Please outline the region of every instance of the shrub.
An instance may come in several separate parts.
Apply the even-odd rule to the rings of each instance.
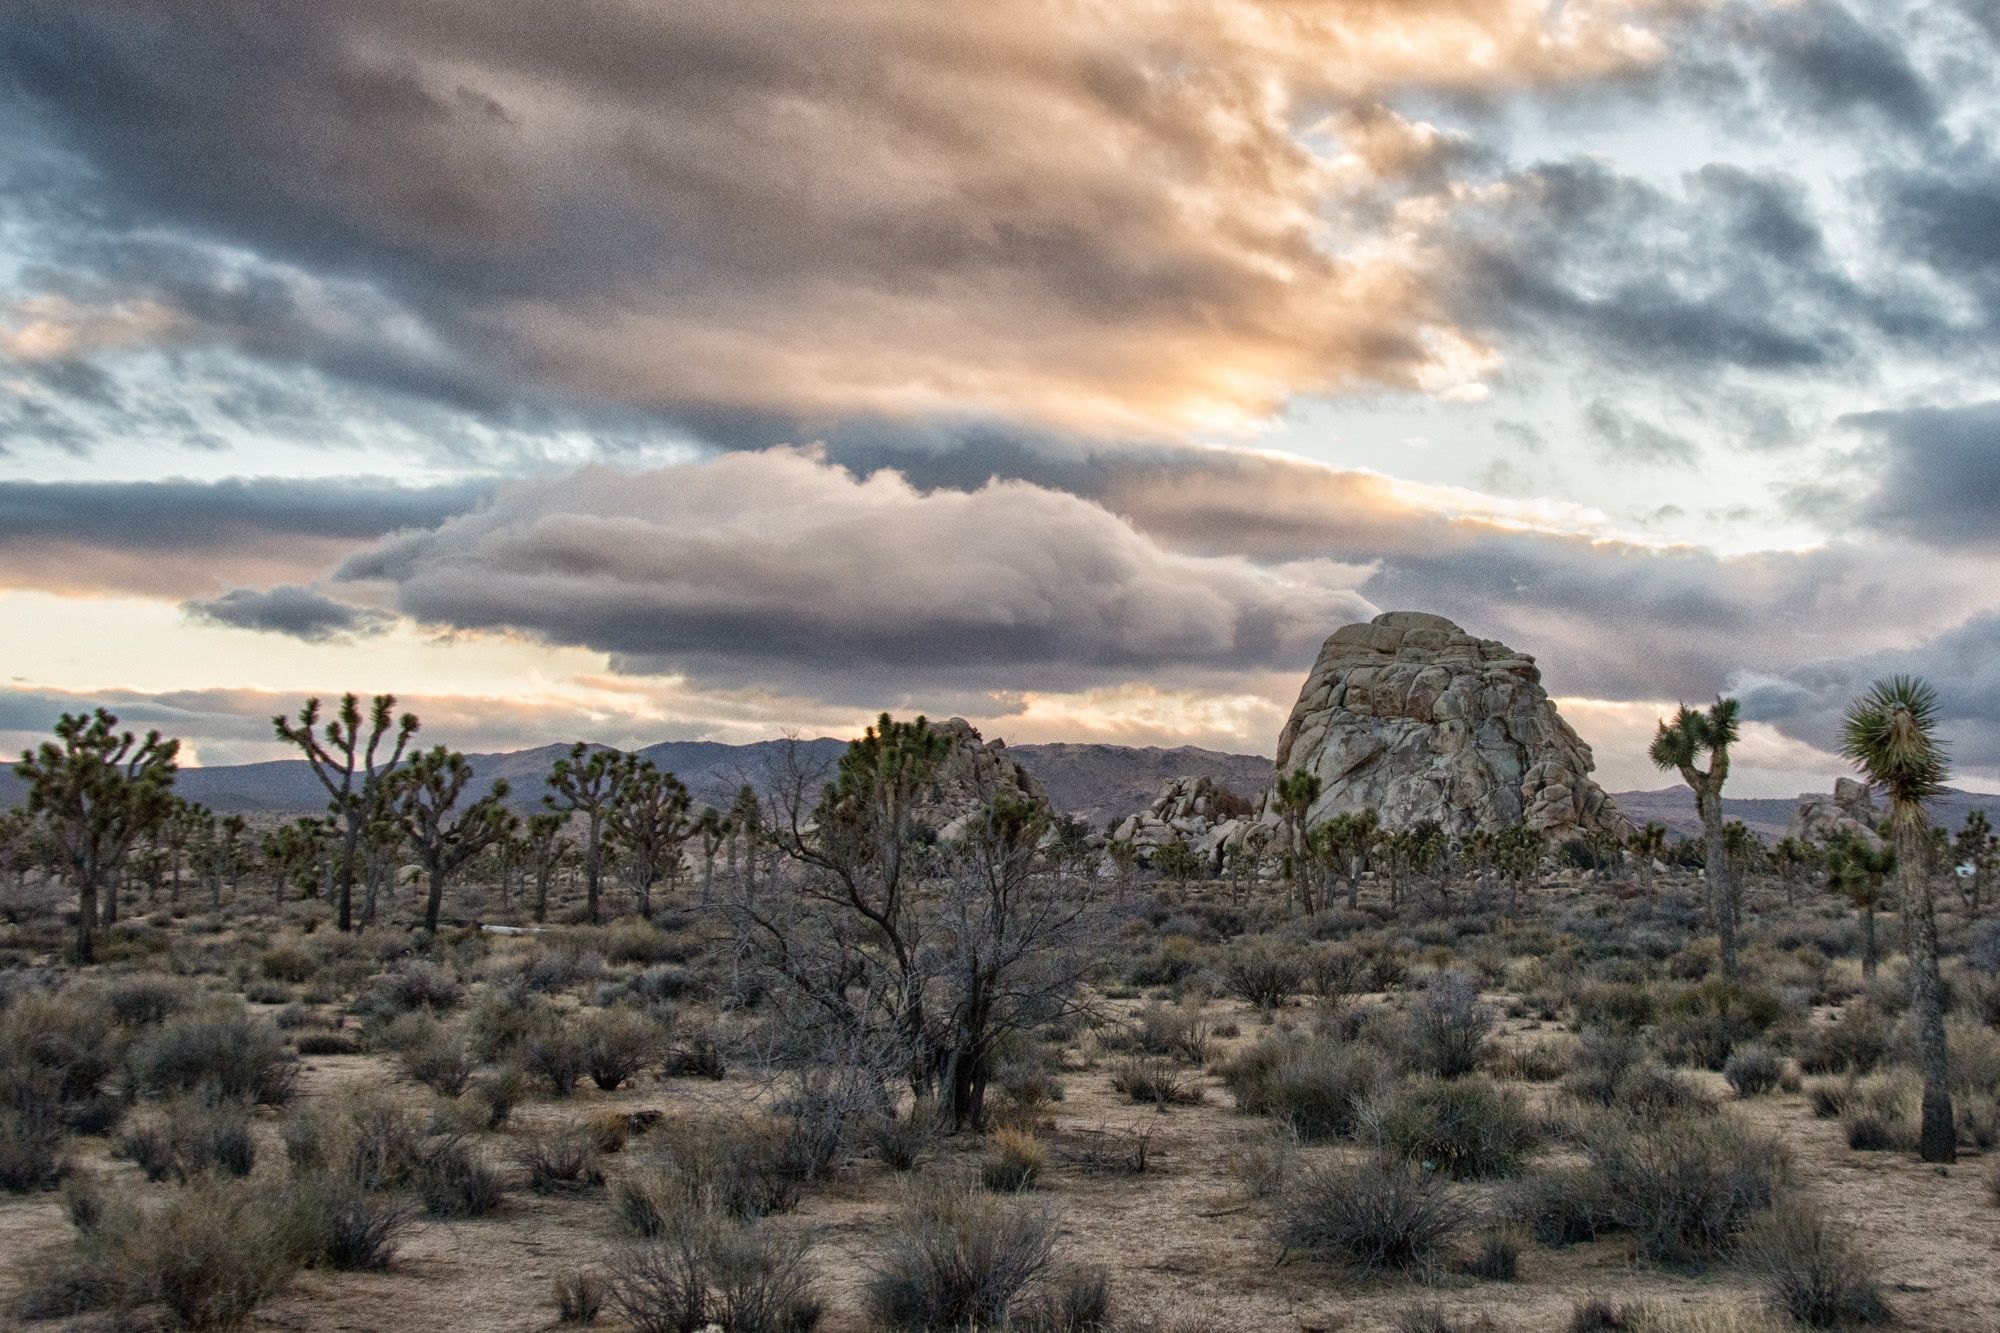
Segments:
[[[1355,949],[1343,944],[1330,944],[1307,952],[1304,961],[1306,981],[1315,994],[1328,1001],[1335,1001],[1366,991],[1370,978],[1368,963]]]
[[[1854,1086],[1853,1080],[1845,1081],[1828,1078],[1806,1081],[1804,1088],[1808,1104],[1817,1119],[1838,1119],[1845,1108]]]
[[[1876,1326],[1892,1322],[1894,1317],[1880,1294],[1868,1261],[1857,1249],[1850,1233],[1817,1207],[1799,1198],[1783,1199],[1770,1214],[1747,1227],[1740,1242],[1744,1261],[1760,1278],[1771,1307],[1810,1328],[1827,1329],[1859,1325]]]
[[[349,1034],[338,1032],[312,1032],[301,1034],[294,1038],[293,1045],[300,1056],[336,1056],[361,1054],[362,1048],[358,1040]]]
[[[1055,1255],[1056,1229],[1047,1214],[1016,1200],[1003,1201],[963,1190],[921,1190],[886,1228],[866,1286],[865,1300],[878,1324],[894,1330],[946,1330],[1005,1326],[1016,1300],[1049,1269]]]
[[[1786,1060],[1776,1052],[1764,1047],[1751,1046],[1735,1050],[1725,1063],[1723,1070],[1724,1077],[1739,1098],[1751,1098],[1767,1094],[1778,1087],[1786,1072]]]
[[[1409,1055],[1413,1066],[1442,1078],[1458,1078],[1477,1068],[1480,1046],[1496,1019],[1492,1008],[1480,1001],[1477,984],[1460,972],[1448,971],[1432,975],[1409,1012]]]
[[[1575,1167],[1541,1173],[1523,1182],[1511,1195],[1508,1212],[1528,1226],[1536,1242],[1554,1248],[1591,1241],[1619,1229],[1618,1210],[1606,1180],[1598,1171],[1587,1167]]]
[[[1194,1076],[1156,1057],[1121,1060],[1112,1070],[1109,1081],[1113,1089],[1140,1103],[1152,1103],[1161,1107],[1177,1104],[1199,1104],[1202,1100],[1201,1090]]]
[[[660,1048],[660,1030],[656,1024],[642,1015],[627,1009],[611,1009],[593,1013],[582,1020],[579,1034],[582,1045],[582,1064],[598,1088],[607,1091],[614,1090],[655,1059]]]
[[[1840,1117],[1849,1147],[1858,1151],[1907,1150],[1916,1148],[1918,1137],[1916,1121],[1917,1089],[1906,1074],[1878,1076],[1863,1080],[1846,1090]]]
[[[158,1300],[180,1328],[193,1330],[234,1329],[247,1323],[256,1305],[284,1285],[296,1265],[262,1204],[247,1183],[210,1180],[191,1182],[130,1235],[122,1259],[124,1294],[131,1303]]]
[[[74,992],[56,997],[29,994],[16,999],[0,1016],[0,1069],[17,1090],[23,1083],[32,1084],[65,1105],[93,1098],[121,1060],[122,1048],[110,1006]]]
[[[1635,1235],[1642,1255],[1669,1263],[1699,1261],[1720,1255],[1753,1213],[1768,1207],[1787,1164],[1777,1140],[1753,1134],[1726,1118],[1678,1122],[1662,1128],[1637,1129],[1613,1122],[1599,1125],[1586,1144],[1610,1192],[1619,1224]]]
[[[1519,1094],[1497,1088],[1485,1080],[1417,1079],[1390,1086],[1363,1105],[1362,1126],[1386,1155],[1439,1171],[1455,1179],[1489,1179],[1518,1175],[1524,1157],[1539,1146],[1538,1137]]]
[[[511,987],[481,1001],[473,1010],[467,1026],[468,1044],[475,1056],[482,1061],[497,1062],[514,1058],[517,1048],[528,1037],[538,1011],[525,988]]]
[[[807,1173],[804,1163],[796,1161],[785,1126],[756,1119],[735,1121],[690,1119],[665,1122],[655,1135],[655,1171],[639,1178],[650,1195],[655,1214],[688,1206],[674,1200],[692,1200],[735,1217],[750,1218],[788,1212],[797,1207]],[[644,1227],[637,1227],[641,1234],[652,1234]]]
[[[1353,1133],[1362,1101],[1372,1093],[1383,1078],[1379,1060],[1369,1049],[1324,1038],[1285,1037],[1268,1039],[1219,1070],[1226,1088],[1235,1096],[1238,1111],[1271,1116],[1286,1123],[1302,1140],[1315,1141]]]
[[[1194,1065],[1205,1064],[1211,1048],[1213,1033],[1206,1015],[1199,1010],[1188,1010],[1154,1001],[1147,1004],[1114,1043],[1145,1054],[1171,1057]]]
[[[589,1270],[573,1269],[557,1276],[553,1284],[553,1292],[559,1323],[595,1324],[605,1302],[607,1285],[601,1276]]]
[[[259,960],[261,973],[267,980],[292,984],[302,984],[311,980],[318,970],[318,962],[313,956],[295,947],[279,945],[265,951]]]
[[[123,1137],[117,1152],[139,1166],[150,1182],[172,1178],[180,1182],[213,1170],[240,1177],[249,1175],[255,1164],[256,1148],[250,1129],[249,1107],[241,1103],[190,1098],[177,1101],[159,1123],[139,1128]]]
[[[1306,1170],[1285,1186],[1279,1198],[1275,1225],[1282,1247],[1338,1258],[1364,1269],[1426,1267],[1471,1224],[1472,1213],[1436,1176],[1379,1157],[1357,1166],[1338,1165]]]
[[[662,1075],[668,1077],[703,1077],[718,1081],[726,1077],[727,1067],[720,1042],[712,1035],[704,1032],[691,1034],[686,1041],[678,1044],[669,1049],[663,1061]]]
[[[1404,1308],[1395,1315],[1394,1327],[1395,1333],[1459,1333],[1459,1326],[1453,1322],[1448,1311],[1442,1306],[1425,1302],[1421,1302]]]
[[[131,1030],[155,1025],[192,1006],[193,994],[188,984],[178,979],[155,975],[147,975],[121,980],[106,992],[105,1001],[115,1022]]]
[[[597,1146],[588,1132],[576,1128],[557,1131],[524,1133],[516,1143],[516,1159],[528,1174],[530,1188],[539,1193],[593,1188],[605,1183]]]
[[[133,1079],[139,1089],[154,1096],[208,1089],[220,1097],[283,1106],[296,1092],[297,1066],[273,1028],[240,1012],[217,1017],[188,1015],[172,1018],[137,1041],[130,1056]]]
[[[1872,1072],[1888,1050],[1891,1024],[1877,1010],[1865,1002],[1857,1000],[1847,1005],[1836,1023],[1808,1028],[1809,1035],[1799,1044],[1798,1057],[1805,1072],[1819,1074],[1849,1072],[1859,1076]]]
[[[52,1101],[0,1107],[0,1188],[14,1194],[54,1189],[69,1172],[69,1164],[63,1152],[64,1132]]]
[[[992,1150],[982,1164],[981,1177],[987,1188],[1004,1192],[1017,1192],[1031,1188],[1047,1163],[1047,1151],[1030,1133],[1002,1128],[994,1137]]]
[[[1033,1305],[1027,1315],[1014,1321],[1027,1333],[1098,1333],[1109,1326],[1111,1307],[1109,1275],[1103,1268],[1070,1268],[1056,1277],[1044,1297]]]
[[[293,1253],[302,1263],[343,1271],[379,1270],[388,1266],[397,1250],[398,1238],[413,1219],[413,1209],[401,1198],[371,1190],[350,1171],[314,1171],[295,1177],[288,1194],[288,1214],[284,1231]]]
[[[1485,1068],[1494,1078],[1533,1082],[1552,1082],[1562,1078],[1572,1067],[1573,1050],[1548,1041],[1543,1041],[1526,1046],[1506,1046],[1489,1049],[1485,1057]]]
[[[1769,991],[1712,977],[1674,997],[1656,1035],[1664,1056],[1676,1063],[1720,1071],[1737,1044],[1757,1038],[1784,1015],[1783,1003]]]
[[[513,1108],[526,1098],[528,1090],[528,1077],[518,1066],[509,1065],[478,1075],[469,1090],[469,1097],[483,1103],[486,1109],[484,1128],[497,1130],[505,1126]]]
[[[1479,1279],[1495,1281],[1513,1281],[1518,1278],[1521,1246],[1512,1234],[1504,1231],[1489,1232],[1482,1240],[1479,1249],[1457,1268],[1460,1272]]]
[[[735,1333],[808,1333],[819,1321],[822,1308],[804,1237],[697,1213],[678,1217],[657,1241],[632,1249],[614,1264],[610,1296],[635,1333],[687,1333],[714,1324]]]
[[[897,1171],[913,1171],[939,1131],[934,1103],[920,1100],[904,1116],[883,1115],[870,1122],[868,1140],[881,1162]]]
[[[475,1072],[476,1066],[461,1036],[444,1034],[434,1029],[423,1038],[404,1047],[399,1056],[404,1075],[446,1097],[457,1097],[465,1091]]]
[[[530,1074],[546,1081],[558,1097],[568,1096],[587,1071],[587,1053],[584,1041],[573,1026],[554,1013],[545,1013],[537,1015],[519,1048],[521,1066]]]
[[[1222,968],[1223,979],[1228,991],[1266,1013],[1284,1005],[1305,983],[1305,968],[1298,953],[1264,938],[1255,943],[1239,943],[1230,950]]]
[[[470,1147],[452,1135],[426,1146],[418,1156],[411,1175],[426,1212],[433,1217],[484,1217],[498,1210],[506,1194],[497,1174],[480,1161]]]
[[[459,982],[445,969],[426,961],[404,962],[376,982],[372,1002],[376,1009],[407,1012],[421,1009],[437,1012],[455,1008],[461,1001],[463,992]]]
[[[1568,1333],[1638,1333],[1644,1326],[1641,1322],[1643,1315],[1628,1307],[1619,1306],[1601,1298],[1591,1297],[1574,1305],[1567,1328]]]

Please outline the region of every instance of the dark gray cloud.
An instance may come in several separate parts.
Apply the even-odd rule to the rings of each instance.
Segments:
[[[230,586],[310,579],[362,543],[405,529],[429,527],[475,508],[493,492],[490,480],[475,480],[424,487],[405,487],[375,479],[237,478],[214,482],[179,480],[136,482],[0,482],[0,584],[60,591],[125,591],[182,598],[211,596]]]
[[[2000,401],[1953,408],[1922,408],[1859,414],[1846,420],[1875,436],[1880,444],[1879,464],[1862,474],[1874,481],[1873,489],[1857,496],[1821,494],[1820,500],[1835,512],[1845,511],[1862,525],[1936,547],[2000,548]]]
[[[236,588],[218,598],[183,602],[182,610],[193,619],[213,625],[282,634],[312,643],[382,633],[393,623],[394,617],[377,610],[337,601],[311,588],[293,584],[282,584],[263,591]]]
[[[1822,3],[1781,7],[1767,17],[1757,30],[1767,52],[1769,71],[1780,92],[1795,106],[1823,118],[1839,118],[1865,109],[1902,129],[1927,130],[1936,122],[1941,105],[1928,80],[1912,63],[1907,48],[1908,35],[1877,25],[1890,16],[1877,7],[1872,24],[1841,3]]]

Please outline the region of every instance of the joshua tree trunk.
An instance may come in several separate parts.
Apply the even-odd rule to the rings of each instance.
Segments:
[[[1864,956],[1863,963],[1864,979],[1871,982],[1875,979],[1878,969],[1878,953],[1876,933],[1874,904],[1872,896],[1863,902],[1861,909],[1864,938]]]
[[[1731,885],[1722,804],[1719,788],[1700,802],[1706,837],[1705,861],[1706,879],[1716,918],[1724,978],[1733,982],[1736,977],[1735,903]]]
[[[1922,1126],[1920,1140],[1921,1161],[1950,1164],[1956,1160],[1956,1135],[1952,1105],[1947,1087],[1948,1070],[1934,898],[1927,869],[1929,850],[1927,832],[1917,819],[1897,820],[1898,868],[1903,909],[1908,925],[1912,1005],[1923,1062]]]
[[[97,926],[99,911],[99,891],[95,876],[88,874],[75,875],[78,887],[79,908],[76,953],[79,965],[89,965],[96,961]]]

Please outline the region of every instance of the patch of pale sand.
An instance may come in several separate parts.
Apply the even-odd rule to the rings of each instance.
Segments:
[[[1793,1153],[1798,1183],[1854,1228],[1874,1260],[1886,1294],[1908,1329],[1952,1333],[2000,1329],[2000,1215],[1987,1190],[1986,1177],[1994,1168],[1993,1155],[1965,1154],[1942,1175],[1907,1152],[1858,1152],[1848,1149],[1839,1121],[1815,1119],[1802,1096],[1763,1097],[1733,1104],[1751,1123],[1780,1136]]]

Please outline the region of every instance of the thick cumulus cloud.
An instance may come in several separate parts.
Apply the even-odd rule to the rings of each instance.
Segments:
[[[425,487],[405,487],[370,479],[237,478],[214,482],[179,480],[135,482],[0,482],[0,585],[64,592],[126,592],[178,598],[210,596],[230,586],[312,578],[360,544],[406,528],[427,527],[477,506],[492,490],[489,482],[473,481]]]
[[[399,609],[421,621],[467,629],[511,629],[612,654],[625,671],[686,671],[706,681],[797,686],[827,698],[878,697],[904,688],[1065,689],[1127,680],[1161,670],[1302,669],[1328,628],[1374,611],[1351,587],[1357,572],[1322,560],[1265,568],[1240,558],[1172,553],[1093,502],[1022,482],[993,482],[978,490],[920,492],[887,471],[859,480],[808,452],[784,449],[633,475],[592,468],[560,481],[509,486],[486,508],[426,532],[395,537],[343,563],[340,578],[391,583]]]
[[[1670,5],[1532,0],[1120,5],[997,3],[943,12],[915,0],[870,5],[533,3],[528,0],[339,0],[281,12],[242,0],[179,9],[89,1],[14,5],[0,21],[0,64],[17,116],[86,165],[118,216],[154,227],[96,229],[71,256],[127,301],[155,301],[181,337],[224,336],[257,353],[313,358],[364,375],[412,377],[467,402],[520,385],[689,413],[995,410],[1073,425],[1156,428],[1262,414],[1291,393],[1359,383],[1446,390],[1488,364],[1429,300],[1416,258],[1425,218],[1401,203],[1443,187],[1454,140],[1385,109],[1382,97],[1411,86],[1477,94],[1615,75],[1656,62]],[[199,260],[185,241],[227,243],[227,260]]]

